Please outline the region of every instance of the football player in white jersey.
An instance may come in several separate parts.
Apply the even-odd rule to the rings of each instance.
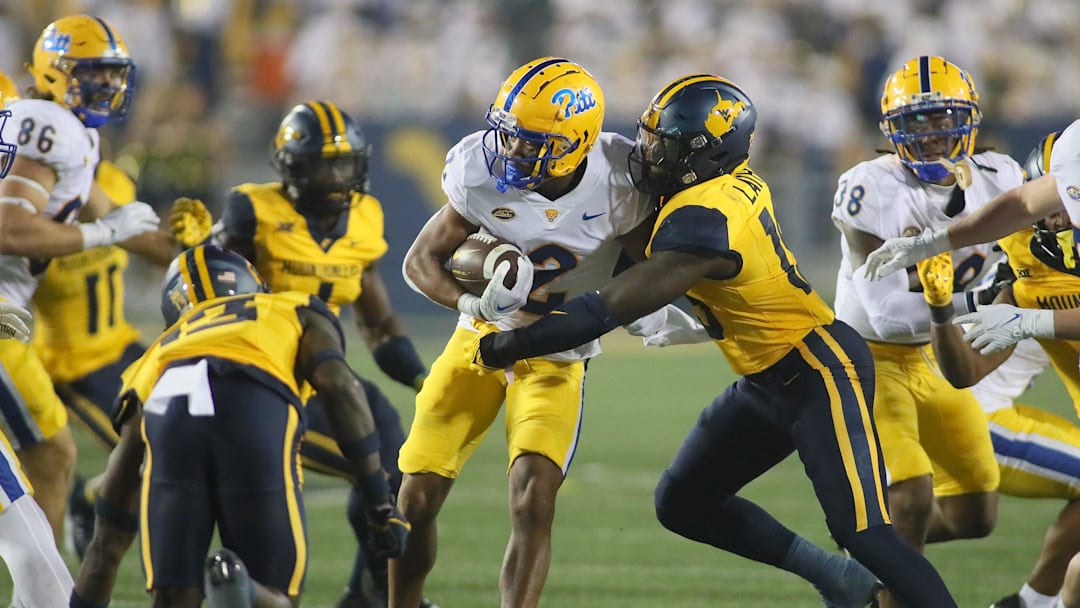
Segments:
[[[919,235],[888,240],[878,252],[867,258],[866,276],[872,280],[883,278],[918,261],[958,247],[995,240],[1013,233],[1039,220],[1059,212],[1066,212],[1075,230],[1080,224],[1080,120],[1076,120],[1062,132],[1053,147],[1047,174],[1001,194],[978,212],[953,223]],[[1045,310],[1018,308],[1008,305],[991,305],[957,318],[956,323],[973,323],[964,336],[985,355],[1029,337],[1043,338],[1080,339],[1080,310]]]
[[[938,373],[929,344],[931,318],[914,278],[898,274],[886,282],[872,283],[855,269],[887,238],[947,225],[953,218],[967,216],[996,195],[1022,182],[1022,168],[1007,155],[973,152],[980,118],[977,92],[967,72],[938,56],[923,56],[908,61],[887,80],[882,98],[882,129],[892,142],[896,153],[860,163],[840,176],[832,216],[843,237],[835,307],[837,316],[851,325],[867,340],[875,359],[877,384],[874,413],[889,476],[889,503],[893,524],[906,541],[920,551],[926,542],[987,536],[995,524],[999,474],[984,415],[972,392],[954,388]],[[955,253],[954,291],[958,306],[966,310],[964,289],[990,268],[991,244],[970,246]],[[892,598],[885,598],[882,606],[893,606]]]
[[[74,581],[57,549],[51,528],[41,509],[33,498],[33,489],[2,429],[0,429],[0,557],[7,566],[13,585],[11,600],[13,606],[61,606],[66,604]],[[27,310],[0,297],[0,340],[14,339],[24,343],[30,339],[31,315]],[[13,162],[17,147],[3,138],[3,125],[12,113],[4,107],[4,98],[0,92],[0,181],[6,176]],[[3,343],[0,350],[8,347],[8,343]]]
[[[1000,493],[1020,497],[1065,499],[1066,505],[1045,535],[1040,556],[1022,589],[995,602],[990,608],[1049,608],[1062,587],[1069,559],[1080,549],[1080,428],[1070,420],[1027,405],[1013,405],[1037,374],[1051,362],[1074,399],[1078,393],[1077,356],[1075,345],[1065,341],[1024,339],[1011,348],[983,357],[961,339],[962,331],[952,324],[952,263],[948,252],[918,263],[919,276],[929,305],[940,307],[931,326],[932,343],[944,376],[955,386],[970,386],[986,413],[1001,474]],[[1071,244],[1071,231],[1060,217],[1042,221],[997,242],[1008,256],[1010,284],[993,301],[1023,306],[1076,306],[1071,295],[1080,291],[1080,274],[1072,248],[1060,242]],[[1052,133],[1039,142],[1029,155],[1024,167],[1027,180],[1043,176],[1057,133]]]
[[[9,176],[0,183],[0,296],[27,308],[38,279],[52,257],[119,242],[141,253],[156,252],[158,258],[169,257],[173,246],[165,233],[157,232],[158,216],[145,202],[117,208],[93,182],[94,171],[99,159],[99,140],[96,128],[124,115],[130,102],[129,82],[134,66],[123,40],[103,20],[85,15],[64,17],[47,26],[36,43],[29,69],[35,79],[30,98],[16,100],[7,107],[13,112],[3,129],[3,138],[19,145]],[[0,420],[37,492],[36,497],[53,527],[57,539],[61,539],[64,508],[71,485],[76,452],[67,422],[67,415],[38,357],[30,347],[22,344],[0,350]]]
[[[501,606],[527,608],[538,604],[551,559],[550,538],[556,495],[574,455],[581,422],[585,360],[599,353],[598,341],[552,356],[520,362],[511,373],[482,374],[471,369],[467,346],[478,337],[476,324],[493,323],[504,330],[529,324],[567,300],[603,285],[611,276],[621,249],[642,254],[652,226],[653,205],[632,186],[626,160],[634,142],[616,134],[601,132],[605,106],[600,86],[586,70],[570,60],[546,57],[522,65],[505,80],[487,115],[489,129],[467,136],[448,152],[442,183],[449,202],[426,223],[404,260],[404,275],[412,287],[435,302],[461,312],[457,328],[417,396],[415,417],[398,461],[405,476],[399,495],[399,506],[414,526],[405,555],[390,563],[391,608],[414,608],[420,600],[424,581],[435,561],[436,517],[462,467],[484,437],[505,400],[509,465],[511,535],[500,575]],[[517,260],[514,287],[506,288],[503,280],[512,265],[502,263],[482,296],[469,295],[443,266],[460,243],[477,231],[514,242],[527,256]]]

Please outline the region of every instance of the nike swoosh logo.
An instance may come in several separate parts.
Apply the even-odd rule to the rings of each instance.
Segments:
[[[1022,316],[1018,313],[1014,313],[1014,316],[1008,320],[1005,324],[1008,324],[1020,318]]]
[[[512,303],[511,305],[503,306],[497,306],[496,308],[497,312],[505,312],[513,308],[513,307]]]
[[[598,214],[591,215],[587,212],[582,213],[582,221],[588,221],[607,214],[606,212],[596,213]]]

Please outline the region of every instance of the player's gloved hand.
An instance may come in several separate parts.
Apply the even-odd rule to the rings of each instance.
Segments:
[[[956,317],[952,322],[957,325],[973,324],[965,330],[964,339],[983,355],[994,353],[1027,338],[1054,338],[1054,321],[1053,310],[1027,309],[1005,304],[979,306],[977,311]]]
[[[30,325],[32,322],[32,317],[30,312],[18,305],[11,302],[0,300],[0,339],[15,339],[21,342],[28,342],[30,335]]]
[[[923,295],[930,306],[943,307],[953,303],[953,290],[954,271],[951,254],[949,251],[917,263],[918,276],[923,288]]]
[[[171,208],[168,220],[173,235],[179,245],[184,248],[193,247],[206,241],[211,235],[213,224],[212,216],[201,200],[181,197],[175,200]]]
[[[114,209],[103,217],[93,222],[77,224],[83,234],[84,249],[110,245],[124,241],[139,234],[156,230],[161,220],[154,209],[144,202],[135,201]]]
[[[370,530],[368,541],[370,553],[379,558],[394,558],[403,555],[412,526],[391,501],[366,508],[365,514]]]
[[[864,275],[871,280],[877,280],[910,266],[919,261],[953,249],[946,228],[935,231],[927,227],[919,236],[891,238],[884,242],[882,246],[868,256],[863,268]]]
[[[636,320],[624,326],[631,335],[642,337],[644,346],[661,347],[684,344],[696,344],[712,340],[705,328],[698,320],[673,304],[669,304],[662,308]]]
[[[503,261],[495,269],[486,289],[479,297],[464,293],[458,301],[458,310],[486,321],[495,321],[508,316],[525,305],[532,288],[534,269],[532,262],[524,256],[519,256],[516,263],[516,276],[514,284],[509,289],[504,285],[504,281],[511,268],[511,262]]]
[[[477,331],[466,343],[464,347],[466,359],[470,362],[469,365],[470,369],[481,374],[486,374],[501,371],[502,368],[492,366],[484,361],[480,351],[481,341],[484,337],[498,333],[498,328],[493,324],[474,319],[472,324]]]

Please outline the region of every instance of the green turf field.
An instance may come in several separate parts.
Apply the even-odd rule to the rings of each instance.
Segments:
[[[652,515],[652,487],[701,409],[733,378],[716,347],[699,346],[647,351],[620,332],[606,341],[607,354],[590,363],[582,441],[560,499],[555,527],[553,562],[542,605],[552,607],[618,608],[820,606],[810,586],[791,575],[679,538],[660,527]],[[461,476],[440,519],[440,558],[429,580],[428,593],[444,608],[498,606],[497,577],[507,535],[504,435],[500,421]],[[1047,525],[1062,505],[1058,502],[1002,498],[999,527],[989,539],[934,546],[928,551],[962,606],[979,607],[1017,589],[1025,579]],[[345,491],[340,483],[309,473],[306,494],[311,554],[303,605],[310,607],[333,606],[350,570],[355,541],[344,517]],[[747,488],[745,495],[759,502],[796,531],[831,548],[822,515],[797,460],[790,459]],[[147,605],[139,563],[134,552],[126,561],[112,606]],[[1024,400],[1072,416],[1072,410],[1056,377],[1046,373]],[[378,380],[408,420],[413,406],[408,391],[381,376],[363,350],[353,347],[357,368]],[[89,475],[104,463],[98,446],[83,440],[79,471]],[[442,344],[436,339],[418,341],[423,355],[430,361]],[[0,602],[6,605],[11,589],[5,573],[0,573]]]

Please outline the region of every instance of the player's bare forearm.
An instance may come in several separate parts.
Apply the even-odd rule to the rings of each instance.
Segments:
[[[163,267],[168,267],[172,260],[179,252],[179,248],[173,236],[170,233],[160,230],[141,233],[118,244],[126,250]]]
[[[1002,193],[970,215],[951,224],[948,229],[949,240],[954,249],[993,241],[1028,227],[1033,223],[1058,211],[1064,210],[1056,188],[1056,179],[1051,175],[1044,176]]]
[[[655,212],[635,228],[626,234],[619,237],[619,240],[625,252],[636,262],[641,262],[646,259],[645,250],[650,239],[655,222],[657,218],[657,213]]]
[[[1080,340],[1080,309],[1054,310],[1055,339],[1070,340]]]
[[[15,204],[0,204],[0,254],[36,258],[49,258],[76,253],[83,250],[83,233],[75,226],[58,223]]]
[[[466,291],[453,277],[444,265],[450,258],[457,247],[471,234],[477,231],[478,227],[469,223],[451,206],[447,204],[429,219],[406,254],[403,266],[404,276],[412,286],[434,302],[451,309],[456,309],[458,300]]]
[[[121,430],[119,442],[110,455],[104,478],[99,493],[94,535],[85,555],[75,583],[74,592],[86,601],[103,605],[110,599],[120,563],[136,537],[141,469],[145,447],[140,434],[141,417],[136,415],[126,422]]]
[[[933,322],[930,329],[932,346],[941,373],[954,387],[963,388],[972,386],[998,367],[1013,352],[1014,346],[989,355],[982,355],[963,339],[963,331],[961,327],[952,324],[950,317],[940,322]]]
[[[634,265],[613,279],[598,291],[604,301],[611,316],[620,323],[628,323],[658,309],[682,296],[697,282],[708,275],[719,276],[730,276],[735,271],[735,262],[709,254],[702,254],[671,251],[655,252],[647,261]]]
[[[373,351],[394,336],[405,336],[406,332],[394,312],[385,284],[377,270],[373,266],[364,270],[361,279],[361,295],[354,304],[357,327],[369,349]]]

